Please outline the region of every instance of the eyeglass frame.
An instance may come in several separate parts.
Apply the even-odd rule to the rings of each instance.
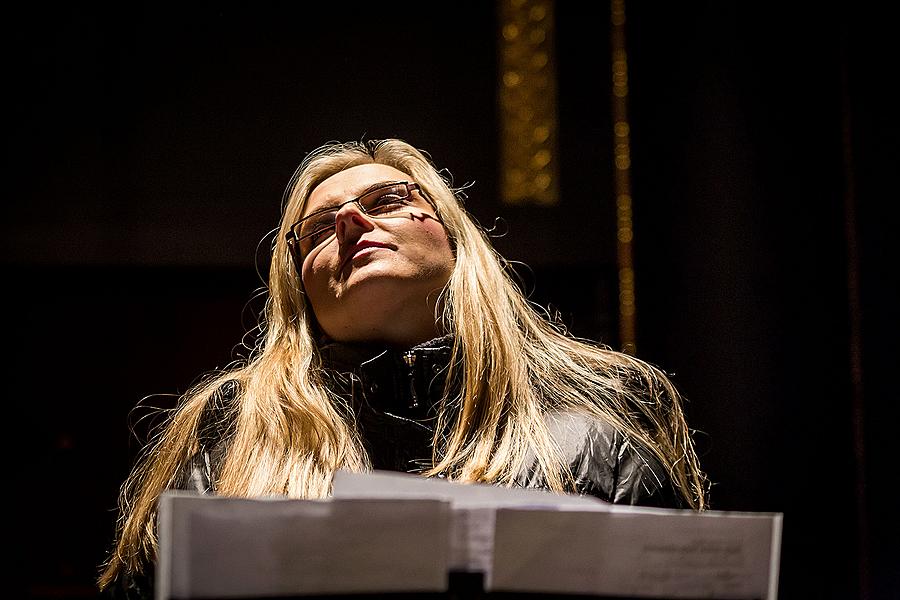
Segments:
[[[382,218],[376,215],[371,215],[360,202],[363,198],[380,190],[394,186],[406,186],[407,194],[404,198],[412,197],[414,191],[418,191],[420,195],[435,212],[437,219],[441,221],[439,210],[432,200],[424,192],[419,183],[407,181],[395,181],[393,182],[386,182],[368,190],[355,198],[340,203],[336,205],[318,210],[303,217],[291,225],[285,236],[286,241],[298,275],[302,275],[302,266],[304,258],[301,254],[300,241],[319,232],[314,231],[302,236],[298,236],[295,230],[301,223],[317,215],[331,211],[335,211],[335,218],[339,210],[348,204],[356,204],[362,214],[370,218],[378,219]],[[336,230],[336,219],[331,228]],[[391,218],[391,215],[383,218]],[[330,235],[334,235],[334,230]]]

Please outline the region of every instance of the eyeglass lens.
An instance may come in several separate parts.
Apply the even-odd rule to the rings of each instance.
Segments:
[[[319,244],[333,233],[338,212],[345,204],[356,203],[366,215],[376,218],[384,218],[405,209],[410,204],[410,185],[404,182],[387,185],[371,191],[356,199],[348,201],[329,209],[315,213],[303,219],[294,227],[298,240],[304,241],[310,248]]]

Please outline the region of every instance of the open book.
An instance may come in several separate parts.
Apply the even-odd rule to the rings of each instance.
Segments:
[[[782,514],[662,509],[613,505],[594,498],[477,484],[462,484],[392,472],[356,473],[340,472],[335,475],[333,498],[320,501],[277,498],[243,499],[170,492],[161,496],[159,510],[159,551],[156,592],[159,599],[220,598],[272,598],[311,595],[409,593],[448,594],[455,598],[464,597],[448,583],[454,573],[479,574],[479,596],[486,592],[564,594],[643,598],[776,599]]]

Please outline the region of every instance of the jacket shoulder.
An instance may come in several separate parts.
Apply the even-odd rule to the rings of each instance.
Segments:
[[[198,451],[190,457],[177,474],[173,489],[194,491],[202,494],[213,493],[220,468],[224,462],[227,443],[235,428],[234,414],[233,410],[241,392],[241,385],[233,379],[222,384],[210,398],[200,417],[197,430]]]
[[[570,411],[556,411],[548,414],[545,419],[550,433],[573,477],[575,492],[584,495],[591,495],[612,503],[674,508],[683,508],[683,503],[675,490],[665,467],[644,442],[627,436],[609,422],[598,416]]]

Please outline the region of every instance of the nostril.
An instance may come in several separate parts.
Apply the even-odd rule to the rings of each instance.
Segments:
[[[366,215],[356,210],[346,210],[341,212],[336,215],[335,224],[335,235],[339,243],[343,244],[348,238],[360,236],[364,232],[373,229],[374,225],[367,219]]]

